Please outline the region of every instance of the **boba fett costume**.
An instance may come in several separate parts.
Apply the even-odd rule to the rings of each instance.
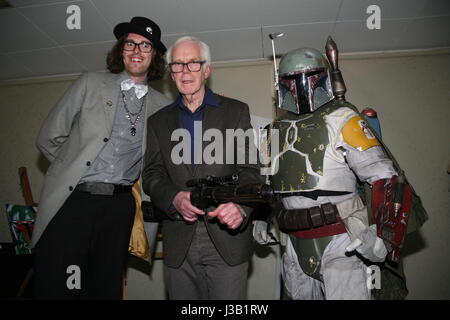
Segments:
[[[273,121],[269,127],[268,144],[276,129],[278,133],[280,149],[277,155],[271,155],[271,167],[273,171],[270,181],[275,192],[282,194],[282,201],[276,213],[279,228],[286,236],[282,257],[282,273],[285,289],[292,299],[371,299],[372,295],[369,287],[367,266],[376,263],[382,263],[387,256],[398,262],[398,248],[392,246],[392,234],[388,234],[387,228],[380,229],[387,220],[375,222],[376,218],[372,219],[357,190],[358,181],[378,185],[382,189],[398,176],[397,168],[381,143],[353,105],[345,101],[339,81],[333,82],[329,61],[317,49],[303,48],[288,52],[280,61],[279,72],[280,108],[288,111]],[[254,229],[254,239],[260,243],[267,243],[267,224],[256,221]]]

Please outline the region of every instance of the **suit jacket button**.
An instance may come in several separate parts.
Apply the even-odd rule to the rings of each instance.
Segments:
[[[108,142],[109,139],[108,138],[104,138],[103,140],[105,143]]]
[[[69,186],[69,191],[73,191],[73,187],[71,186]]]
[[[90,160],[89,162],[88,160],[86,163],[87,166],[90,166],[91,164]]]

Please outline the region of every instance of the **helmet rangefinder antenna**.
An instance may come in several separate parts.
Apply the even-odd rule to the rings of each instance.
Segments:
[[[326,55],[329,61],[331,68],[331,80],[332,90],[336,98],[336,99],[340,100],[345,101],[346,86],[341,73],[338,66],[338,57],[339,53],[336,44],[330,36],[329,36],[325,47],[326,51]]]
[[[270,39],[271,39],[273,55],[274,73],[275,81],[274,85],[277,92],[278,100],[278,107],[282,106],[281,105],[281,98],[279,86],[278,74],[278,70],[276,62],[275,48],[274,43],[274,39],[279,38],[285,35],[285,33],[275,32],[277,33],[273,33],[269,34]]]

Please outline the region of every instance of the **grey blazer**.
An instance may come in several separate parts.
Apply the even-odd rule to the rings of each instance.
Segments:
[[[46,174],[42,190],[40,195],[38,211],[32,238],[32,246],[36,245],[46,227],[64,203],[76,186],[88,168],[87,163],[94,161],[111,134],[116,109],[120,93],[119,74],[87,72],[83,74],[70,87],[51,111],[45,121],[38,135],[36,143],[37,147],[48,160],[50,164]],[[168,98],[150,87],[146,99],[146,118],[170,102]],[[143,154],[146,146],[144,134]]]
[[[167,212],[176,194],[180,191],[190,191],[185,185],[187,180],[194,178],[203,178],[207,175],[223,176],[238,173],[240,183],[256,183],[262,181],[257,164],[226,164],[225,159],[227,153],[232,151],[229,145],[224,147],[223,164],[197,164],[194,169],[188,164],[175,164],[171,159],[171,149],[180,142],[171,140],[172,131],[183,127],[180,108],[173,104],[164,108],[149,118],[147,125],[147,146],[144,158],[143,189],[151,198],[153,203],[162,210]],[[236,265],[248,261],[253,252],[252,225],[249,221],[251,209],[247,207],[243,207],[248,214],[246,219],[239,229],[230,230],[216,219],[205,215],[206,226],[211,237],[222,258],[230,265]],[[246,130],[251,128],[249,110],[247,105],[239,101],[221,96],[217,96],[219,100],[219,106],[205,106],[202,126],[203,132],[212,128],[220,130],[224,138],[223,144],[225,145],[225,129],[240,129]],[[178,267],[183,263],[191,242],[197,223],[204,223],[201,221],[191,224],[181,221],[164,220],[163,228],[164,263],[171,267]],[[234,149],[235,161],[237,152],[235,145],[231,144]],[[203,142],[203,149],[211,143]],[[244,151],[248,154],[248,144]],[[215,208],[208,208],[208,212]]]

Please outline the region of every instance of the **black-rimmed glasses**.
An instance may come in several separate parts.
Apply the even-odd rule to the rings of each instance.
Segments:
[[[125,41],[124,44],[123,49],[126,51],[134,51],[136,47],[137,46],[138,46],[140,51],[143,52],[147,53],[152,51],[152,44],[149,42],[145,42],[145,41],[138,43],[128,40],[129,41]]]
[[[189,71],[192,72],[199,72],[202,66],[206,61],[192,61],[190,62],[185,63],[177,62],[169,63],[169,68],[172,73],[178,73],[183,71],[185,66],[186,66]]]

